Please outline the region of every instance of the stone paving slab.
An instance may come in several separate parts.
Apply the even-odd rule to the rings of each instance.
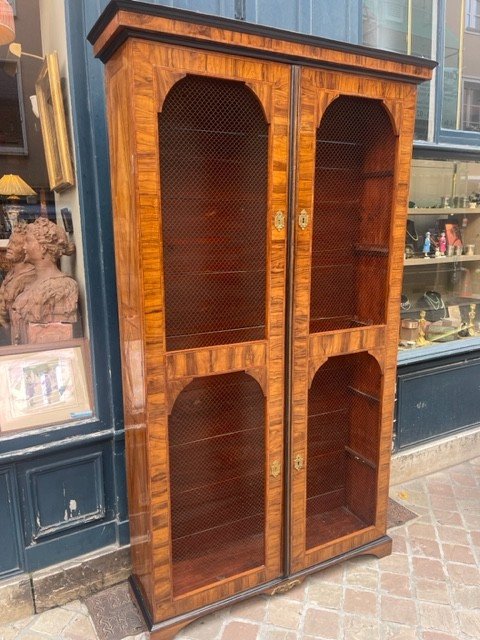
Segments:
[[[285,594],[272,597],[259,596],[194,622],[177,635],[178,640],[480,640],[480,458],[393,488],[390,496],[418,514],[418,518],[392,530],[393,554],[386,558],[359,557],[308,577],[303,584]],[[0,626],[0,640],[99,640],[86,607],[80,600],[68,604],[5,626]],[[148,640],[148,634],[140,634],[134,640]]]

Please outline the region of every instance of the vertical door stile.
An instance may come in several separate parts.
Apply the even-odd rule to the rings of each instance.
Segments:
[[[297,202],[298,168],[298,139],[301,67],[292,64],[290,79],[289,136],[289,144],[288,199],[288,208],[286,260],[287,269],[286,280],[285,334],[284,339],[285,361],[285,370],[284,393],[285,397],[284,438],[284,487],[285,497],[284,530],[283,535],[285,542],[283,552],[284,572],[290,572],[291,563],[292,515],[291,507],[292,483],[292,468],[291,464],[293,440],[293,346],[295,307],[294,291],[295,259],[295,233]]]
[[[290,144],[289,138],[290,98],[290,69],[283,65],[271,65],[269,69],[269,78],[271,82],[271,94],[272,114],[269,133],[270,137],[269,173],[271,182],[269,193],[268,224],[269,261],[270,269],[267,307],[268,311],[268,394],[268,442],[267,479],[266,566],[267,579],[272,579],[281,575],[284,571],[282,559],[284,510],[283,505],[285,474],[284,456],[285,426],[284,403],[285,349],[284,339],[285,331],[286,265],[286,250],[289,214],[287,198],[288,194],[288,175]]]
[[[290,570],[294,572],[304,568],[306,519],[306,466],[293,463],[297,455],[306,460],[306,435],[308,392],[309,315],[311,246],[312,238],[314,170],[316,105],[316,97],[309,75],[309,70],[302,69],[299,85],[299,105],[297,113],[297,155],[296,206],[293,212],[294,242],[293,328],[292,333],[292,431],[289,463],[291,478],[290,515],[291,523]],[[307,225],[300,226],[300,212],[307,216]]]

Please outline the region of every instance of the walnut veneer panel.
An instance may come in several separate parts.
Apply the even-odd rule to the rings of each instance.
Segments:
[[[108,65],[109,110],[112,162],[116,177],[113,181],[118,282],[123,356],[124,381],[134,380],[143,387],[143,453],[147,470],[145,508],[149,516],[142,520],[140,534],[131,538],[149,540],[140,553],[134,548],[134,573],[138,576],[155,620],[192,610],[267,581],[281,574],[282,498],[282,475],[274,477],[266,472],[265,562],[258,567],[188,593],[188,588],[182,587],[182,595],[175,597],[172,589],[169,508],[168,418],[179,395],[194,378],[243,370],[258,382],[266,398],[266,470],[274,460],[283,461],[283,377],[284,365],[285,229],[277,230],[274,225],[275,212],[286,211],[287,181],[289,82],[289,67],[175,47],[165,47],[131,39],[115,57],[116,73],[113,58]],[[165,320],[163,292],[163,271],[159,148],[157,118],[170,88],[188,73],[243,82],[257,95],[269,126],[268,153],[267,253],[266,340],[167,352],[165,342]],[[136,321],[137,370],[128,357],[131,341],[125,330],[132,316]],[[138,470],[129,462],[131,505],[140,501],[139,488],[133,477]],[[127,428],[134,427],[134,437],[127,433],[130,461],[138,438],[137,423],[127,419]],[[135,399],[136,390],[125,384],[126,410]],[[139,570],[145,564],[150,566],[148,584],[143,584]],[[129,81],[119,80],[123,94],[116,93],[118,72]]]
[[[295,252],[295,277],[293,359],[292,450],[294,460],[298,454],[308,461],[307,438],[307,419],[308,391],[317,370],[330,356],[367,351],[376,359],[383,373],[379,394],[381,409],[381,418],[376,436],[378,447],[375,496],[376,512],[373,526],[365,526],[357,531],[327,542],[315,549],[308,549],[305,518],[306,510],[306,468],[297,469],[292,465],[292,484],[291,517],[292,526],[291,555],[291,570],[297,571],[376,539],[385,534],[386,526],[386,512],[396,364],[396,338],[398,331],[402,268],[403,264],[402,256],[406,218],[410,157],[415,111],[415,89],[408,84],[381,82],[375,79],[303,68],[299,102],[299,125],[297,214],[304,209],[309,217],[307,228],[296,227]],[[391,122],[391,134],[396,140],[396,150],[391,167],[384,168],[392,171],[393,179],[388,206],[391,228],[388,247],[387,279],[384,302],[386,325],[353,328],[332,332],[310,334],[309,325],[311,274],[310,261],[314,223],[315,164],[316,132],[325,110],[341,95],[373,100],[382,105]],[[378,202],[365,189],[361,192],[363,208],[373,215]],[[368,306],[368,283],[362,295],[364,305]],[[348,179],[343,193],[348,194]]]

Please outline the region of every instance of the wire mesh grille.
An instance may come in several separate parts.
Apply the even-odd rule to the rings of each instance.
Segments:
[[[169,447],[171,486],[171,515],[174,593],[179,594],[264,564],[265,479],[265,403],[261,388],[253,378],[242,372],[195,379],[181,392],[175,403],[169,421]]]
[[[308,404],[307,475],[307,548],[312,548],[362,528],[374,522],[376,501],[375,496],[379,439],[381,376],[379,366],[373,357],[365,353],[332,357],[316,373],[309,394]]]
[[[174,350],[264,339],[265,333],[267,170],[268,166],[268,126],[256,97],[243,83],[188,75],[176,84],[169,93],[159,118],[166,319],[167,350]]]
[[[334,101],[327,109],[318,127],[316,144],[310,326],[311,333],[382,323],[385,321],[385,305],[387,278],[388,252],[392,206],[395,139],[387,113],[378,101],[367,99],[342,96]]]

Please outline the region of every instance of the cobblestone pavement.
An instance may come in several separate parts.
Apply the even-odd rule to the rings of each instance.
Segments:
[[[309,577],[304,583],[283,595],[257,597],[204,618],[189,625],[176,638],[186,640],[468,640],[480,638],[480,457],[467,463],[392,488],[391,497],[419,514],[418,518],[390,531],[394,543],[392,555],[380,560],[368,556],[354,559]],[[0,628],[0,640],[98,640],[84,603],[75,602]],[[135,640],[147,640],[149,634],[140,634]]]

